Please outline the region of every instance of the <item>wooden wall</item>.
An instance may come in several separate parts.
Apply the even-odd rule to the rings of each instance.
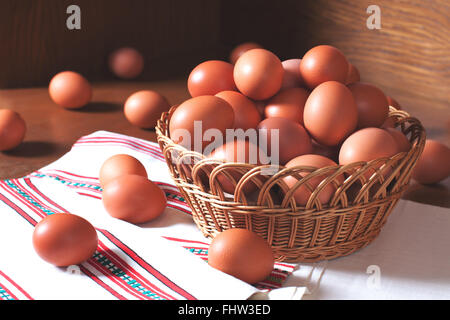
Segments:
[[[221,11],[222,18],[221,39],[225,44],[232,45],[246,39],[251,39],[278,53],[283,58],[301,57],[311,47],[320,44],[330,44],[339,48],[346,54],[347,58],[359,68],[363,81],[371,82],[381,87],[387,94],[402,96],[405,105],[414,104],[419,100],[427,104],[431,97],[433,107],[450,109],[450,2],[446,0],[359,0],[263,1],[242,1],[230,0],[224,1]],[[369,30],[366,25],[366,20],[370,15],[365,12],[370,4],[377,4],[381,10],[381,29]]]
[[[107,69],[106,56],[116,48],[127,45],[136,47],[144,54],[147,66],[141,80],[166,78],[186,72],[201,59],[211,58],[217,55],[219,39],[219,2],[206,0],[165,0],[161,1],[133,0],[1,0],[0,5],[0,87],[23,87],[47,85],[53,74],[65,69],[71,69],[82,73],[92,81],[106,79],[111,76]],[[81,30],[69,30],[66,26],[66,20],[70,15],[65,12],[70,4],[77,4],[81,10]]]
[[[341,49],[360,70],[363,80],[379,85],[388,95],[401,95],[407,104],[413,104],[417,101],[432,103],[435,108],[449,108],[450,76],[450,2],[446,0],[316,0],[288,0],[274,1],[252,0],[74,0],[1,0],[0,5],[0,87],[22,87],[47,85],[52,75],[63,69],[72,69],[87,75],[92,81],[112,78],[106,67],[106,56],[115,48],[125,45],[135,46],[144,53],[148,65],[140,80],[148,80],[174,77],[186,74],[197,63],[209,58],[225,59],[234,45],[250,40],[258,42],[284,59],[302,56],[306,50],[317,44],[332,44]],[[79,32],[66,29],[66,7],[71,4],[80,5],[82,13],[82,28]],[[367,7],[371,4],[377,4],[381,9],[381,30],[370,30],[366,27]]]

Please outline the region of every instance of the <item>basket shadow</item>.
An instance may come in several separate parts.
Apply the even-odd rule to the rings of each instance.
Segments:
[[[427,287],[439,286],[441,292],[450,286],[450,255],[443,253],[444,249],[450,238],[447,231],[450,227],[450,218],[445,219],[441,211],[426,212],[426,207],[421,207],[416,203],[404,201],[399,203],[376,239],[365,247],[349,255],[329,260],[322,281],[323,287],[319,287],[308,299],[327,299],[332,295],[338,295],[342,291],[342,296],[346,298],[359,292],[362,297],[366,296],[381,297],[391,295],[401,299],[400,295],[406,295],[406,288],[412,285],[411,289],[419,291]],[[375,268],[379,270],[379,289],[371,292],[370,282],[373,278],[372,272]],[[299,275],[294,274],[289,280],[289,284],[294,285],[304,283],[304,279]],[[346,287],[350,281],[353,286]],[[304,264],[300,263],[300,268]]]

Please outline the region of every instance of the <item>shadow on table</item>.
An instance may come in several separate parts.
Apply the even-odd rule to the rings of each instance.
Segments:
[[[72,109],[71,111],[86,113],[105,113],[121,111],[123,108],[123,106],[119,104],[115,103],[105,102],[90,102],[90,103],[85,106],[85,107],[78,109]]]
[[[321,284],[314,294],[307,298],[316,299],[325,299],[342,296],[355,299],[380,298],[410,299],[414,297],[436,297],[440,295],[445,299],[449,298],[450,276],[450,256],[448,251],[450,220],[448,209],[420,204],[409,201],[401,201],[389,218],[379,236],[367,246],[347,256],[329,260]],[[302,282],[303,278],[294,276],[288,279],[291,283]]]
[[[411,182],[404,194],[402,198],[408,200],[448,208],[450,208],[450,200],[448,196],[450,189],[450,177],[440,182],[434,184],[424,185],[420,184],[414,181]]]
[[[48,141],[23,141],[19,146],[12,150],[2,152],[8,156],[24,157],[39,157],[49,155],[60,149],[61,149],[59,145]]]

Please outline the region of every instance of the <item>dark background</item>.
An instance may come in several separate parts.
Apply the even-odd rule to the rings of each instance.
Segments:
[[[55,73],[67,69],[78,71],[92,81],[102,81],[114,79],[107,69],[106,56],[116,48],[123,46],[134,46],[144,54],[147,67],[138,80],[158,80],[185,76],[198,63],[207,59],[227,59],[233,46],[246,41],[254,41],[277,54],[282,59],[301,57],[311,47],[318,44],[332,44],[341,49],[352,63],[360,69],[362,80],[377,84],[389,95],[395,94],[404,96],[405,103],[413,103],[418,99],[427,104],[431,96],[433,108],[449,108],[450,42],[450,2],[446,0],[421,1],[381,0],[374,1],[356,0],[287,0],[281,1],[184,0],[1,0],[0,5],[0,88],[46,86]],[[81,7],[81,30],[70,30],[66,29],[67,7],[75,3]],[[369,30],[366,26],[367,8],[371,3],[381,7],[381,30]]]

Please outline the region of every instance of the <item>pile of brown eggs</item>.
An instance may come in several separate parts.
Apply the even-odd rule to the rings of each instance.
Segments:
[[[217,60],[204,61],[194,68],[187,79],[187,86],[191,98],[179,104],[171,116],[169,128],[171,140],[189,149],[202,152],[208,157],[233,162],[249,162],[252,154],[257,152],[256,165],[263,162],[261,158],[272,153],[270,140],[263,152],[248,140],[230,140],[207,152],[209,141],[202,138],[208,129],[214,129],[224,135],[228,129],[261,130],[278,133],[278,161],[286,167],[307,166],[319,168],[387,157],[410,150],[411,146],[406,136],[394,126],[393,120],[388,117],[389,105],[401,110],[400,105],[374,85],[361,82],[358,69],[350,63],[340,50],[327,44],[313,47],[301,58],[282,61],[272,52],[254,43],[247,43],[235,48],[230,56],[230,62]],[[106,160],[99,172],[100,183],[103,189],[103,204],[110,216],[135,224],[147,222],[160,217],[166,206],[166,196],[157,184],[150,180],[142,163],[130,155],[118,154]],[[33,243],[37,253],[45,260],[59,266],[81,263],[94,253],[98,241],[94,227],[81,217],[66,213],[47,216],[36,227],[33,237]],[[258,282],[270,274],[274,263],[272,251],[264,240],[251,231],[240,229],[223,231],[212,241],[209,252],[209,265],[250,283]],[[54,76],[49,85],[49,94],[54,103],[66,109],[77,109],[88,105],[92,98],[92,87],[87,79],[74,71],[64,71]],[[132,94],[124,103],[124,116],[132,124],[141,128],[153,128],[163,112],[170,110],[170,104],[164,96],[152,90],[143,90]],[[450,148],[436,141],[428,140],[412,176],[420,183],[437,183],[450,175]],[[11,110],[0,110],[0,151],[12,150],[25,138],[26,124],[19,114]],[[144,63],[142,55],[132,48],[122,48],[109,57],[110,70],[121,79],[133,79],[143,71]],[[311,194],[310,190],[299,187],[293,196],[298,204],[304,205]],[[234,185],[222,176],[221,182],[224,192],[234,193]],[[326,204],[334,190],[330,184],[330,190],[323,190],[319,200]],[[202,123],[200,141],[195,138],[196,122]],[[293,176],[284,180],[289,187],[297,182]],[[312,179],[309,184],[313,187],[320,183],[320,179]],[[245,149],[244,158],[238,159],[238,150]],[[179,135],[180,131],[189,134],[192,139]]]
[[[232,53],[229,62],[217,60],[205,61],[194,68],[188,78],[187,85],[191,98],[178,105],[169,122],[169,132],[172,140],[188,149],[203,152],[206,156],[232,162],[237,160],[236,150],[242,141],[226,141],[223,146],[211,151],[206,147],[212,142],[201,138],[208,129],[217,129],[225,137],[227,129],[266,129],[269,136],[272,130],[279,132],[279,164],[289,167],[304,165],[320,168],[325,166],[340,165],[392,156],[400,152],[407,152],[411,147],[409,140],[401,131],[395,128],[393,119],[389,117],[389,105],[401,110],[398,103],[373,84],[361,82],[358,69],[350,63],[341,51],[333,46],[321,45],[311,48],[302,58],[282,61],[272,52],[252,43],[237,47]],[[413,177],[423,183],[431,183],[443,180],[450,174],[450,149],[437,141],[427,141],[424,154],[428,161],[420,160]],[[246,154],[250,154],[249,150],[255,150],[260,154],[261,148],[246,141]],[[195,134],[194,122],[202,123],[200,139]],[[302,200],[299,204],[304,204],[305,195],[300,192],[295,197]],[[270,140],[263,152],[270,156]],[[234,193],[227,183],[222,188],[229,193]],[[439,151],[428,146],[439,144]],[[190,139],[178,132],[189,133]],[[229,148],[225,148],[225,144],[234,144]],[[246,158],[239,162],[250,162]],[[288,184],[296,183],[288,179]]]

